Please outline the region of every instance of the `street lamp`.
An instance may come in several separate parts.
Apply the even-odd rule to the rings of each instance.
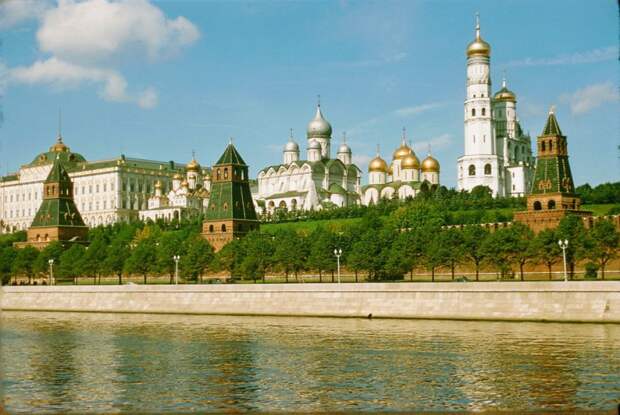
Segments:
[[[48,262],[50,270],[50,282],[49,280],[50,285],[53,285],[54,280],[53,279],[53,269],[54,259],[52,258],[53,259],[49,259]]]
[[[566,238],[564,241],[560,240],[559,239],[558,243],[563,252],[563,256],[564,274],[564,281],[567,282],[567,273],[566,254],[566,250],[568,246],[569,242]]]
[[[175,285],[179,284],[178,283],[178,266],[180,258],[180,256],[179,255],[175,255],[174,254],[173,259],[175,262]]]
[[[338,283],[341,283],[340,272],[340,258],[342,254],[342,249],[338,248],[337,248],[335,249],[334,250],[334,255],[336,256],[337,260],[337,273]]]

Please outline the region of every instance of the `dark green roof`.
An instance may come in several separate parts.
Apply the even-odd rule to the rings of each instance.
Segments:
[[[575,190],[569,163],[567,155],[548,158],[539,158],[537,162],[533,183],[532,194],[560,193],[569,194],[574,194]]]
[[[73,164],[85,162],[86,160],[81,154],[68,151],[59,152],[51,151],[41,153],[27,166],[35,166],[39,165],[52,163],[58,156],[62,162],[66,164]]]
[[[206,220],[213,220],[236,219],[249,220],[258,220],[254,209],[253,202],[248,182],[216,182],[212,184],[209,205],[206,214]]]
[[[232,164],[246,166],[246,164],[232,143],[230,143],[226,148],[224,152],[220,158],[217,162],[216,165],[228,164]]]
[[[550,112],[546,123],[543,131],[541,135],[544,136],[563,136],[557,120],[554,113]]]
[[[51,169],[44,183],[52,183],[61,182],[66,183],[71,181],[67,172],[63,165],[60,156],[59,152],[56,159],[55,159]]]

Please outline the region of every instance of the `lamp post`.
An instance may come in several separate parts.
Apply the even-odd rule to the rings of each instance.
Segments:
[[[175,255],[174,254],[173,259],[175,262],[175,285],[179,284],[178,283],[178,266],[180,258],[180,256],[179,255]]]
[[[48,262],[50,270],[50,279],[49,284],[52,285],[53,285],[54,282],[53,277],[53,269],[54,259],[52,258],[53,259],[49,259]]]
[[[564,281],[566,282],[568,281],[567,276],[566,252],[569,242],[566,238],[564,241],[560,240],[559,239],[558,243],[563,252],[563,256],[564,276]]]
[[[337,248],[335,249],[334,250],[334,255],[336,256],[337,260],[337,275],[338,283],[341,283],[340,272],[340,258],[342,254],[342,249],[338,248]]]

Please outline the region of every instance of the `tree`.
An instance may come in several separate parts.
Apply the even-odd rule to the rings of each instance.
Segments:
[[[108,241],[103,233],[100,232],[95,234],[84,254],[82,269],[83,274],[87,276],[92,276],[96,283],[98,278],[100,283],[101,275],[105,269],[104,265],[108,247]]]
[[[505,278],[507,272],[511,270],[511,265],[515,262],[517,246],[517,237],[515,232],[510,228],[499,228],[490,234],[485,240],[481,249],[485,252],[486,261],[496,267],[496,269],[500,272],[501,280]]]
[[[454,280],[455,276],[455,266],[463,261],[465,254],[463,246],[464,238],[462,231],[454,228],[450,228],[440,232],[440,242],[445,249],[442,249],[444,256],[443,262],[449,266],[451,273],[451,279]]]
[[[250,231],[243,240],[245,246],[246,252],[241,262],[241,270],[244,276],[252,277],[255,281],[259,278],[265,282],[265,274],[272,264],[271,260],[274,251],[273,246],[273,241],[270,235],[260,233],[260,231]]]
[[[322,276],[324,271],[332,271],[332,283],[333,281],[333,272],[336,266],[335,260],[333,252],[334,248],[334,235],[323,227],[319,226],[311,233],[308,239],[311,245],[309,251],[308,259],[307,259],[309,268],[319,271],[319,278],[322,282]]]
[[[214,259],[214,254],[213,249],[209,242],[199,235],[198,234],[188,240],[185,255],[181,257],[180,265],[184,275],[188,276],[188,279],[202,283],[202,277],[206,270],[212,263]]]
[[[40,253],[35,261],[33,265],[33,272],[36,274],[47,274],[49,271],[49,260],[52,259],[54,260],[54,266],[59,268],[60,264],[60,260],[61,256],[65,249],[60,241],[53,241],[48,244]]]
[[[608,262],[618,256],[618,250],[620,243],[620,234],[616,229],[615,225],[610,220],[597,220],[593,226],[589,233],[591,238],[592,243],[587,255],[592,261],[595,261],[599,264],[601,272],[601,278],[605,280],[605,269]]]
[[[156,249],[154,241],[149,238],[147,239],[141,239],[132,250],[124,265],[125,271],[130,274],[139,274],[143,276],[144,284],[147,284],[147,279],[148,273],[156,268]]]
[[[585,258],[591,243],[589,236],[586,231],[581,217],[574,215],[569,215],[562,219],[557,229],[558,240],[568,240],[569,242],[566,252],[566,259],[568,267],[571,280],[574,276],[575,265],[577,261]]]
[[[102,265],[104,271],[118,276],[118,284],[122,284],[122,274],[125,268],[125,263],[130,246],[129,241],[122,236],[117,236],[110,244],[107,248],[105,254],[106,255]]]
[[[480,266],[485,257],[485,252],[483,248],[484,241],[489,237],[489,231],[480,226],[470,226],[465,227],[463,231],[463,251],[464,257],[469,259],[475,265],[475,277],[477,282],[479,279]]]
[[[28,277],[29,283],[32,283],[32,279],[34,275],[34,264],[38,257],[39,257],[40,253],[37,249],[31,246],[27,246],[19,250],[12,265],[12,272],[14,276],[20,275],[24,275]]]
[[[15,248],[9,245],[9,246],[0,247],[0,277],[2,285],[8,284],[10,280],[11,272],[11,268],[14,261],[17,255],[17,252]]]
[[[536,253],[531,245],[535,237],[533,231],[527,226],[519,222],[515,222],[510,229],[514,236],[512,240],[514,244],[513,251],[515,260],[519,266],[520,278],[523,282],[524,278],[524,268],[527,263],[532,261],[536,258]]]
[[[562,253],[558,243],[558,237],[556,231],[552,229],[545,229],[536,236],[532,242],[532,251],[538,259],[538,261],[546,265],[548,269],[548,275],[550,281],[552,278],[552,266],[559,260]]]
[[[286,280],[288,282],[289,273],[294,271],[297,280],[297,273],[303,269],[308,258],[308,248],[305,240],[298,233],[291,229],[286,228],[278,231],[273,235],[274,246],[273,263],[276,269],[284,271]]]
[[[172,284],[176,268],[176,264],[173,257],[177,255],[182,258],[185,256],[184,245],[182,240],[178,232],[173,231],[171,232],[163,232],[162,234],[155,243],[156,247],[156,263],[155,268],[161,273],[167,273],[170,279],[170,283]]]
[[[65,279],[73,279],[74,283],[77,283],[77,279],[84,274],[84,267],[86,250],[84,246],[80,244],[72,244],[71,247],[63,252],[60,258],[60,264],[58,268],[58,275]]]

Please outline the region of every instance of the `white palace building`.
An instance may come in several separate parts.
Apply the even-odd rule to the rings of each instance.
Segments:
[[[194,159],[188,166],[171,161],[167,162],[128,158],[123,155],[109,160],[88,161],[81,155],[70,150],[59,133],[56,141],[47,152],[39,153],[32,162],[21,166],[18,172],[0,178],[0,233],[6,233],[28,229],[42,201],[43,183],[48,175],[55,159],[60,159],[67,170],[74,185],[74,200],[87,226],[91,227],[138,219],[157,218],[172,219],[183,214],[185,209],[170,209],[172,205],[181,205],[189,199],[185,196],[197,195],[208,200],[197,201],[191,198],[188,207],[198,209],[208,203],[209,172],[201,170]],[[157,209],[153,204],[149,210],[149,200],[158,189],[169,195],[166,204],[167,210]],[[181,175],[188,176],[183,181]]]
[[[464,105],[464,155],[459,158],[457,164],[457,189],[469,191],[478,185],[489,186],[494,196],[522,196],[526,194],[533,175],[535,160],[532,154],[530,136],[524,133],[518,120],[516,106],[516,95],[507,88],[505,78],[500,90],[492,96],[490,69],[491,46],[481,38],[479,21],[476,25],[476,38],[467,46],[467,70],[466,99]]]

